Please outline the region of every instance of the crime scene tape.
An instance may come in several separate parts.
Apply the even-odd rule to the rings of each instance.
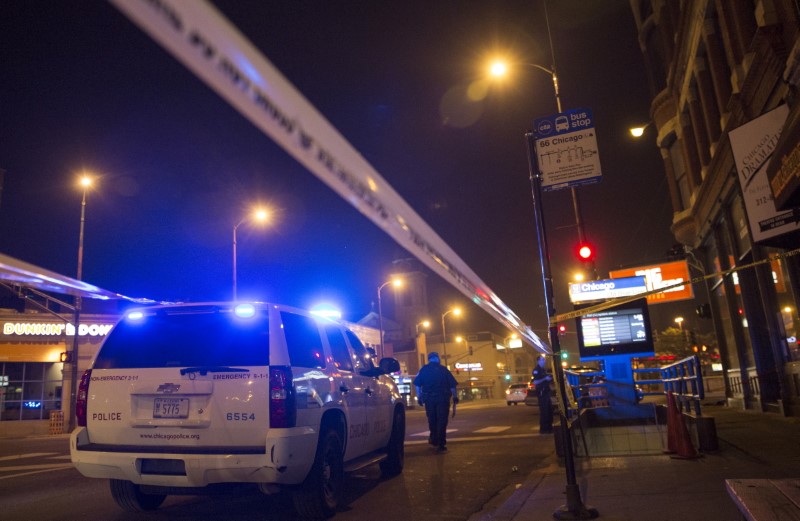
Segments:
[[[734,267],[727,270],[693,278],[687,281],[683,281],[665,286],[657,289],[628,296],[608,300],[596,305],[567,313],[557,315],[551,319],[551,323],[556,323],[605,310],[619,305],[634,301],[653,294],[661,293],[670,289],[690,284],[702,282],[709,279],[721,277],[726,277],[736,272],[752,268],[759,265],[769,263],[775,260],[789,257],[800,254],[800,248],[786,252],[773,255],[769,258],[756,261],[743,265]]]
[[[540,352],[548,353],[552,350],[507,306],[398,194],[362,156],[246,38],[214,7],[205,1],[179,2],[144,0],[110,0],[112,4],[290,155],[434,272]]]

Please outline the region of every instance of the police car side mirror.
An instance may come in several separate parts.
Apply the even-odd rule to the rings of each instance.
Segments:
[[[384,358],[380,360],[379,365],[380,368],[383,373],[388,374],[400,371],[400,364],[396,359],[392,358]]]

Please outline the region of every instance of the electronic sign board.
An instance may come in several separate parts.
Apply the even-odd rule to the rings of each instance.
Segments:
[[[581,360],[594,359],[611,355],[622,354],[652,355],[654,351],[653,339],[646,298],[643,298],[601,311],[584,315],[576,319],[576,327]],[[578,309],[585,306],[574,306]]]

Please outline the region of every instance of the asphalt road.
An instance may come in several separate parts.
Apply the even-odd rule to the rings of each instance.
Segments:
[[[407,411],[406,464],[403,474],[383,481],[376,466],[348,476],[345,505],[335,517],[336,521],[355,520],[465,520],[489,503],[501,500],[554,450],[552,436],[537,436],[538,425],[537,408],[522,405],[507,407],[504,401],[460,403],[456,417],[449,422],[448,453],[437,455],[427,443],[427,426],[423,411],[418,408]],[[85,519],[128,520],[136,519],[163,520],[212,518],[233,519],[294,520],[290,499],[281,495],[268,497],[257,493],[228,496],[170,496],[158,511],[144,515],[135,515],[120,510],[111,498],[106,480],[83,478],[70,464],[66,436],[0,440],[0,511],[4,520],[52,520]]]

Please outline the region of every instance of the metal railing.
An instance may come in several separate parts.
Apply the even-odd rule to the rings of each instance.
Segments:
[[[680,411],[692,409],[697,416],[701,416],[700,401],[705,397],[699,357],[695,355],[660,368],[665,393],[672,392],[677,402]]]

